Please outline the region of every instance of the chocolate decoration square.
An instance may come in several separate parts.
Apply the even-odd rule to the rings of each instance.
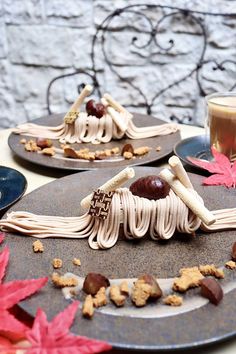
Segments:
[[[94,192],[90,205],[89,211],[88,213],[92,216],[100,218],[104,220],[107,218],[109,211],[114,192],[106,192],[102,190],[99,189],[95,191]]]

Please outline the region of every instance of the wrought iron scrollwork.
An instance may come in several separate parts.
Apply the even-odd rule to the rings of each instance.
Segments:
[[[195,79],[200,97],[209,93],[205,90],[201,77],[201,73],[205,65],[212,63],[212,70],[227,71],[228,65],[232,64],[236,65],[236,61],[232,59],[226,59],[220,62],[213,60],[205,59],[208,44],[207,39],[207,33],[205,23],[208,17],[236,18],[236,13],[216,13],[197,11],[171,6],[148,4],[134,4],[117,9],[108,15],[97,28],[96,32],[93,37],[91,45],[91,59],[92,65],[90,70],[79,70],[55,77],[49,84],[47,91],[47,104],[48,112],[51,113],[50,104],[50,91],[53,85],[56,81],[66,77],[82,74],[86,74],[101,97],[101,85],[98,73],[99,69],[96,62],[96,54],[99,46],[104,59],[104,63],[115,76],[118,81],[125,84],[137,93],[142,102],[141,106],[145,107],[147,113],[151,114],[157,100],[168,91],[190,79]],[[119,71],[119,69],[115,62],[110,58],[106,48],[107,39],[107,35],[114,30],[114,21],[127,15],[132,17],[133,19],[138,17],[145,21],[147,28],[144,32],[136,28],[136,33],[132,38],[129,44],[138,51],[146,50],[154,45],[160,52],[168,55],[176,44],[174,38],[169,38],[166,45],[160,43],[160,35],[162,26],[165,22],[172,19],[176,16],[180,16],[182,22],[186,21],[190,21],[198,30],[202,40],[202,46],[198,57],[191,70],[178,79],[168,84],[155,92],[152,97],[145,94],[139,86],[122,75]],[[178,117],[174,114],[169,117],[170,120],[187,123],[191,121],[191,117]],[[159,16],[155,21],[149,17],[146,11],[151,9],[153,13],[159,9]],[[142,32],[147,36],[145,41],[141,44],[139,36]],[[134,31],[134,25],[128,21],[124,27],[124,30],[132,27]],[[229,91],[236,88],[236,81],[229,89]],[[80,82],[79,89],[84,85]]]

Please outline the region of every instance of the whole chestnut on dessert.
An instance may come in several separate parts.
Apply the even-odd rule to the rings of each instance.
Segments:
[[[164,198],[169,194],[170,188],[170,187],[167,182],[166,182],[161,178],[158,176],[152,175],[150,176],[142,177],[137,180],[133,183],[131,184],[130,188],[129,188],[133,195],[146,198],[150,200],[156,200]]]
[[[92,99],[90,100],[86,103],[86,111],[88,114],[89,115],[94,115],[94,114],[96,110],[96,105],[95,100]]]
[[[105,106],[101,103],[96,103],[95,100],[92,99],[88,101],[86,105],[86,111],[88,114],[89,115],[96,116],[97,118],[101,118],[106,113],[105,108]]]

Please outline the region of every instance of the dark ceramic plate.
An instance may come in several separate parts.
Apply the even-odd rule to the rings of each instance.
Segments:
[[[49,276],[53,271],[51,263],[54,257],[63,259],[62,274],[68,271],[73,272],[83,277],[89,272],[99,272],[111,278],[134,278],[144,273],[150,273],[162,279],[161,284],[170,281],[172,277],[177,276],[180,268],[212,263],[222,267],[230,258],[230,252],[232,244],[235,240],[235,231],[224,231],[207,234],[200,232],[194,237],[186,235],[177,235],[168,241],[162,242],[155,242],[147,238],[137,242],[121,240],[110,250],[93,250],[89,248],[87,240],[43,239],[44,253],[35,255],[32,250],[33,238],[11,234],[7,235],[6,243],[10,247],[11,259],[7,275],[7,280],[35,277]],[[129,303],[122,309],[115,308],[112,304],[96,310],[93,320],[83,319],[79,310],[72,329],[74,333],[105,340],[112,344],[115,348],[154,351],[189,348],[211,343],[228,338],[236,334],[235,298],[236,294],[236,276],[234,271],[225,270],[225,279],[221,281],[225,294],[223,301],[217,306],[211,304],[205,299],[200,297],[198,288],[189,291],[184,296],[184,305],[180,307],[171,307],[163,305],[161,301],[150,304],[144,308],[136,308]],[[44,186],[27,195],[10,210],[24,210],[40,214],[68,216],[75,216],[80,214],[80,200],[85,196],[120,170],[116,169],[106,169],[75,174],[62,178]],[[55,289],[49,280],[48,285],[41,291],[26,301],[21,302],[20,306],[31,315],[35,315],[37,307],[42,307],[51,319],[58,312],[68,305],[62,294],[61,290]],[[207,207],[211,209],[217,209],[235,206],[236,190],[222,187],[206,187],[201,185],[201,176],[190,174],[191,180],[196,189],[204,199]],[[159,169],[151,167],[135,167],[136,177],[157,174]],[[72,264],[73,257],[81,258],[81,267],[77,267]]]
[[[174,147],[174,153],[185,163],[193,167],[201,169],[201,167],[198,167],[188,160],[188,157],[193,157],[209,161],[211,161],[213,157],[212,156],[210,149],[210,143],[209,136],[205,135],[198,135],[200,136],[196,136],[185,139],[177,143]]]
[[[0,211],[1,211],[12,205],[15,202],[23,195],[26,189],[27,183],[27,182],[24,176],[18,171],[14,169],[8,167],[0,166]]]
[[[60,159],[49,157],[44,155],[25,151],[23,144],[20,144],[20,140],[22,136],[11,134],[8,141],[11,150],[18,156],[23,159],[36,164],[46,167],[67,170],[90,170],[113,167],[125,167],[131,165],[141,165],[162,159],[162,158],[167,156],[173,151],[173,147],[180,139],[180,133],[176,132],[167,136],[163,136],[137,140],[123,139],[116,141],[111,141],[110,143],[98,145],[87,144],[72,144],[77,149],[87,147],[94,151],[98,149],[109,149],[117,146],[121,149],[125,144],[130,143],[136,148],[142,146],[148,146],[152,148],[150,152],[144,156],[131,160],[117,160],[107,161],[103,160],[91,162],[72,159]],[[134,121],[137,126],[151,126],[166,123],[166,122],[148,115],[138,114],[134,114]],[[35,120],[34,123],[55,126],[61,123],[64,115],[60,114],[45,117]],[[54,140],[53,144],[59,148],[59,142]],[[161,146],[161,151],[156,151],[156,146]]]

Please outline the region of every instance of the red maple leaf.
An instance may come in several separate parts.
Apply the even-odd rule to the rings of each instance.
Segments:
[[[9,311],[10,309],[20,301],[31,295],[45,285],[47,281],[47,277],[43,278],[26,280],[18,280],[7,282],[2,285],[2,280],[5,274],[9,259],[9,249],[6,247],[0,254],[0,331],[7,332],[13,332],[18,334],[23,337],[25,332],[29,328],[27,326],[16,319]]]
[[[192,157],[188,157],[188,160],[195,165],[200,167],[208,171],[213,174],[213,175],[204,179],[203,182],[204,185],[224,185],[227,187],[236,187],[236,160],[232,165],[228,158],[224,154],[220,153],[212,147],[211,149],[214,160],[213,162],[201,161]]]
[[[26,332],[26,337],[32,346],[26,350],[26,354],[82,354],[99,353],[110,350],[112,347],[107,343],[102,341],[91,339],[81,336],[76,336],[69,332],[69,329],[73,323],[76,312],[78,308],[79,301],[75,301],[63,311],[53,318],[52,322],[48,322],[45,314],[42,309],[38,309],[34,323],[32,328]]]

